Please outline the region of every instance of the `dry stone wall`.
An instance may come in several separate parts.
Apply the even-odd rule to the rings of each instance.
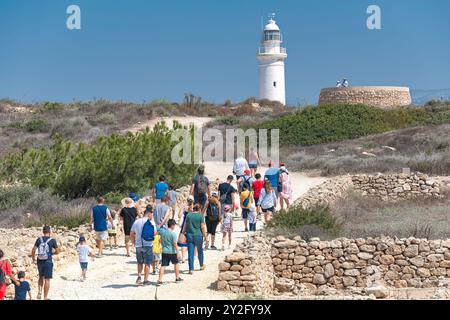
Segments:
[[[290,239],[279,236],[268,240],[263,234],[258,233],[249,238],[219,265],[219,289],[239,293],[253,293],[263,295],[294,294],[309,294],[314,291],[327,289],[339,291],[352,290],[359,288],[369,294],[374,287],[390,287],[403,288],[407,287],[424,288],[437,287],[450,278],[450,240],[432,240],[412,238],[404,239],[385,237],[361,239],[351,239],[341,238],[330,241],[321,241],[316,237],[307,242],[298,237]]]
[[[427,196],[440,197],[440,192],[439,183],[430,179],[427,175],[419,173],[413,173],[411,174],[401,174],[383,175],[381,174],[373,176],[365,175],[357,175],[352,177],[353,188],[362,192],[363,195],[373,197],[379,198],[386,201],[392,200],[407,199],[419,197],[429,197]]]
[[[346,88],[325,88],[320,91],[319,104],[361,104],[384,108],[390,108],[411,105],[412,102],[409,88],[403,87],[350,87]]]

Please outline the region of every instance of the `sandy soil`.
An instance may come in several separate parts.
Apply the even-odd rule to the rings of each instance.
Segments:
[[[242,220],[235,221],[234,236],[232,248],[224,251],[206,250],[205,255],[206,271],[195,271],[193,275],[187,274],[188,267],[186,263],[181,265],[182,277],[184,282],[175,284],[172,266],[166,271],[165,284],[157,288],[155,284],[157,275],[150,275],[151,284],[143,287],[136,287],[134,283],[137,275],[135,257],[125,257],[125,249],[121,247],[118,249],[106,252],[105,256],[90,263],[88,273],[88,279],[84,282],[79,281],[80,268],[78,262],[74,262],[62,269],[55,272],[50,293],[50,299],[87,299],[91,300],[112,299],[120,300],[127,299],[167,299],[171,300],[182,299],[203,299],[207,300],[220,299],[229,299],[235,296],[214,290],[218,275],[218,263],[222,261],[223,257],[231,252],[234,245],[243,241],[247,234],[243,232],[244,228]],[[325,178],[317,177],[308,177],[300,173],[291,173],[292,182],[295,187],[294,198],[297,198],[311,188],[325,181]],[[232,165],[224,163],[206,163],[206,173],[211,180],[219,179],[223,181],[232,169]],[[217,235],[216,246],[221,243],[221,235]],[[199,269],[198,260],[194,268]],[[262,222],[260,222],[258,228],[262,228]]]

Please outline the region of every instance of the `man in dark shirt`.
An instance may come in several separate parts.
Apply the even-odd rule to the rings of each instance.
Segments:
[[[190,191],[190,195],[194,195],[194,202],[200,204],[204,208],[208,198],[211,196],[210,183],[209,179],[203,174],[205,169],[204,165],[200,165],[197,171],[197,175],[193,178]]]
[[[238,191],[230,184],[232,183],[234,179],[233,175],[229,175],[226,182],[220,183],[218,189],[219,193],[219,197],[221,204],[222,211],[221,213],[223,217],[223,209],[227,203],[230,207],[231,205],[234,211],[235,205],[235,193]]]
[[[44,291],[44,300],[48,300],[48,294],[50,287],[50,280],[52,279],[53,269],[52,255],[59,253],[58,245],[55,239],[51,238],[51,230],[49,226],[43,226],[43,236],[37,239],[31,253],[33,263],[36,263],[36,250],[38,254],[37,260],[37,266],[39,274],[38,288],[38,292],[37,299],[40,300],[42,296],[42,288]]]

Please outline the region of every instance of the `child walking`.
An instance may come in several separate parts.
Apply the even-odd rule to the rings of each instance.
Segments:
[[[177,206],[177,200],[178,194],[176,190],[176,188],[174,184],[170,184],[169,186],[169,190],[168,194],[169,198],[169,205],[172,210],[172,219],[175,219]],[[180,211],[177,217],[179,221],[181,218],[181,212]]]
[[[249,231],[254,232],[256,231],[257,215],[257,209],[254,203],[252,203],[250,207],[250,210],[248,216],[249,227]]]
[[[108,230],[108,235],[109,247],[111,251],[113,247],[112,244],[113,240],[114,242],[114,248],[116,249],[118,248],[117,241],[117,229],[118,221],[116,220],[116,216],[115,212],[111,212],[112,222],[108,220],[107,224]],[[114,225],[114,229],[113,227]]]
[[[14,300],[27,300],[26,296],[28,292],[29,298],[29,300],[33,300],[32,299],[31,289],[29,284],[30,283],[25,280],[25,271],[21,271],[17,273],[18,280],[13,277],[10,278],[13,283],[15,287],[15,296]]]
[[[156,275],[159,270],[159,267],[161,259],[162,248],[160,238],[161,240],[161,236],[160,233],[163,229],[162,227],[154,237],[152,252],[153,256],[152,261],[152,275]]]
[[[229,245],[228,246],[228,250],[231,246],[232,239],[233,225],[233,216],[231,212],[231,208],[230,205],[225,205],[224,208],[224,214],[223,221],[221,226],[221,230],[223,234],[222,241],[222,251],[226,250],[225,249],[225,244],[227,236],[228,236],[228,241]]]
[[[86,240],[84,236],[80,236],[79,241],[79,245],[78,243],[77,248],[81,270],[81,281],[85,281],[86,279],[86,275],[88,267],[88,259],[90,256],[93,260],[94,255],[91,248],[90,247],[86,242]]]
[[[169,266],[171,262],[174,266],[175,274],[175,282],[179,282],[183,280],[180,277],[179,262],[181,255],[178,250],[177,240],[178,238],[177,234],[174,231],[176,225],[176,221],[173,219],[168,220],[168,230],[161,229],[161,236],[160,240],[162,247],[162,261],[160,270],[159,275],[158,284],[162,284],[164,282],[162,280],[165,272],[165,268]]]

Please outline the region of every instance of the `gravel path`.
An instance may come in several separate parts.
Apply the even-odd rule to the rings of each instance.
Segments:
[[[222,261],[223,257],[231,252],[235,244],[241,243],[246,236],[242,220],[236,220],[234,230],[234,238],[232,248],[225,251],[209,250],[205,251],[205,258],[206,270],[202,271],[195,271],[193,275],[187,274],[188,268],[187,263],[181,265],[181,277],[185,280],[181,283],[175,283],[172,265],[166,271],[165,284],[157,288],[155,284],[157,276],[150,275],[151,284],[137,288],[134,283],[137,275],[135,257],[125,257],[125,249],[121,247],[112,251],[106,250],[103,258],[90,262],[87,279],[84,283],[79,281],[80,268],[77,261],[71,263],[64,268],[56,271],[51,286],[50,295],[51,299],[124,300],[136,300],[140,299],[151,300],[156,298],[161,300],[166,299],[170,300],[185,299],[201,299],[208,300],[233,298],[233,296],[215,290],[215,286],[218,276],[218,263]],[[291,179],[294,188],[294,199],[298,198],[309,189],[325,181],[325,178],[317,177],[308,177],[299,173],[292,172]],[[224,163],[206,163],[206,174],[212,180],[218,179],[224,180],[231,170],[232,165]],[[216,245],[221,243],[221,235],[217,234]],[[195,266],[196,270],[200,267],[197,260]],[[263,227],[261,221],[257,228]],[[264,172],[264,168],[259,172]]]

